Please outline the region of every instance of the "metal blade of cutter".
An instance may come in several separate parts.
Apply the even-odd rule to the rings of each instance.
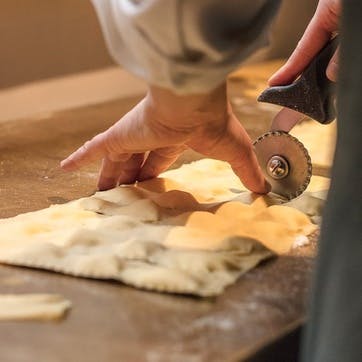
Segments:
[[[283,131],[271,131],[259,137],[253,144],[256,155],[265,177],[270,184],[272,188],[271,192],[279,195],[285,199],[290,200],[302,194],[307,187],[310,181],[312,173],[312,163],[309,155],[303,144],[294,137]]]
[[[303,114],[292,109],[288,108],[283,108],[282,110],[277,113],[272,122],[270,130],[272,131],[276,131],[280,130],[281,131],[288,132],[298,123],[303,119],[307,117]]]
[[[296,81],[289,85],[269,87],[258,97],[258,101],[276,104],[286,107],[276,115],[272,123],[271,131],[259,137],[254,143],[255,151],[260,165],[266,178],[272,187],[272,191],[287,199],[291,199],[300,195],[309,184],[312,173],[312,166],[310,156],[301,142],[287,133],[306,115],[324,124],[331,122],[335,117],[335,86],[326,76],[326,68],[338,45],[338,36],[329,41],[326,45],[309,64]]]

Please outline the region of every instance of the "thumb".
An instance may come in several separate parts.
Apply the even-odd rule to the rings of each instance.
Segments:
[[[329,80],[330,80],[336,83],[338,74],[339,58],[339,46],[336,51],[330,61],[326,71],[326,74]]]

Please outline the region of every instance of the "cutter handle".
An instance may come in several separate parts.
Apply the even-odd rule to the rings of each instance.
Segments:
[[[329,80],[326,75],[326,70],[330,60],[338,46],[338,36],[329,41],[326,45],[311,62],[297,79],[292,84],[284,86],[276,86],[268,88],[262,92],[257,101],[270,103],[293,109],[310,117],[323,124],[327,124],[333,121],[336,117],[335,100],[336,90],[335,83]]]

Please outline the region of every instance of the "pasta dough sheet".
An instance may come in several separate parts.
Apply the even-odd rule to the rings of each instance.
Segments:
[[[43,321],[50,320],[56,320],[62,318],[66,312],[71,306],[70,302],[59,295],[53,294],[0,294],[0,321],[37,320]]]
[[[337,125],[335,121],[327,125],[323,125],[311,119],[307,119],[294,126],[290,133],[301,141],[307,149],[311,157],[314,166],[320,166],[330,170],[332,166],[337,134]]]
[[[0,262],[15,265],[42,268],[76,276],[118,280],[136,287],[163,292],[183,293],[204,296],[214,296],[219,294],[242,274],[254,267],[261,261],[277,253],[287,253],[293,246],[305,243],[309,234],[316,230],[317,225],[310,220],[319,217],[323,203],[323,192],[328,186],[328,179],[313,178],[316,193],[307,192],[299,199],[283,205],[281,200],[275,197],[255,195],[247,192],[226,162],[204,159],[164,173],[162,177],[129,186],[122,186],[61,205],[54,205],[46,209],[0,220]]]

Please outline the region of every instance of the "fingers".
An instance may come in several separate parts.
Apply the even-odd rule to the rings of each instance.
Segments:
[[[106,149],[105,144],[106,132],[96,135],[92,140],[88,141],[82,146],[77,150],[61,162],[61,168],[66,171],[73,171],[78,169],[105,156],[106,154]]]
[[[143,153],[137,153],[132,155],[129,159],[121,165],[121,169],[119,174],[118,183],[119,184],[128,184],[133,183],[137,180],[140,169],[144,161],[145,154]]]
[[[330,38],[331,34],[327,29],[323,27],[321,22],[317,16],[314,16],[307,28],[303,36],[299,42],[296,48],[284,66],[277,71],[269,80],[268,82],[270,86],[291,84],[297,77],[308,65]]]
[[[223,134],[213,146],[211,150],[199,150],[206,155],[229,162],[233,170],[243,183],[245,187],[254,192],[263,194],[270,191],[270,186],[265,179],[258,163],[257,158],[253,150],[250,138],[242,126],[233,114]]]
[[[140,169],[142,164],[144,160],[144,153],[139,153],[141,154],[124,155],[124,161],[112,161],[109,157],[105,157],[102,162],[102,166],[100,172],[98,182],[98,189],[102,191],[110,189],[115,187],[121,184],[129,184],[135,182]]]
[[[155,150],[150,153],[141,170],[138,176],[138,180],[141,181],[152,178],[158,176],[162,172],[169,168],[186,148],[183,144],[182,146],[178,146],[161,148]]]
[[[105,157],[102,161],[101,169],[99,174],[98,183],[98,189],[101,191],[107,190],[117,186],[118,182],[119,175],[121,167],[122,162],[115,162],[110,160],[109,158]]]
[[[331,0],[329,1],[320,1],[316,12],[296,48],[285,65],[276,72],[269,80],[269,85],[272,86],[290,84],[298,77],[311,61],[323,47],[331,37],[332,33],[338,29],[338,25],[341,8],[341,0]],[[333,79],[336,79],[336,71],[334,63],[331,63],[331,67],[328,72]]]
[[[155,177],[168,168],[187,147],[183,145],[177,145],[179,146],[161,148],[153,151],[152,150],[144,163],[144,153],[139,153],[129,156],[122,161],[112,161],[109,157],[105,157],[103,160],[98,182],[98,190],[107,190],[121,184],[127,184],[134,183],[136,180],[141,181]]]
[[[106,155],[109,160],[114,162],[121,161],[125,153],[127,153],[123,147],[123,144],[127,133],[133,133],[128,131],[129,126],[136,117],[137,114],[136,107],[128,113],[112,126],[104,132],[97,135],[94,138],[87,142],[67,158],[61,162],[62,169],[66,171],[73,171],[97,160],[105,157]]]
[[[257,193],[264,194],[270,192],[271,187],[265,179],[260,167],[256,156],[252,147],[251,141],[242,126],[238,123],[240,127],[238,131],[243,138],[243,142],[237,139],[236,143],[232,143],[232,147],[230,150],[230,155],[234,155],[229,162],[234,172],[240,179],[244,185],[246,187],[250,190]],[[231,135],[232,139],[235,136]],[[235,157],[236,154],[239,157]]]
[[[329,80],[330,80],[336,83],[338,74],[339,56],[339,46],[336,51],[330,61],[326,71],[326,74]]]

